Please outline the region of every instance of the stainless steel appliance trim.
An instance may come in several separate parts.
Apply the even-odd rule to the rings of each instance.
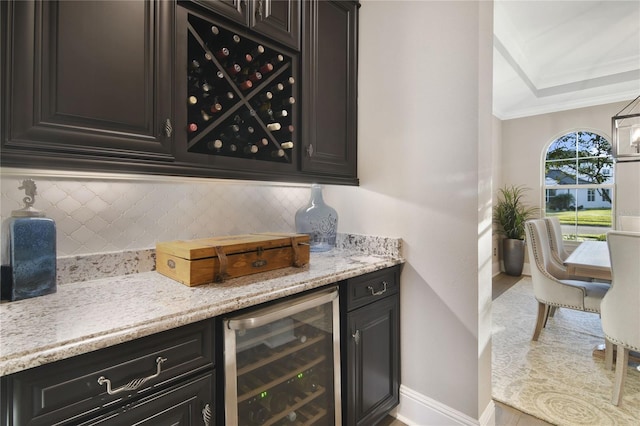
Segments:
[[[254,311],[227,320],[227,328],[231,330],[245,330],[259,327],[270,323],[274,321],[303,311],[325,303],[328,303],[338,298],[338,294],[337,287],[332,287],[312,294]]]

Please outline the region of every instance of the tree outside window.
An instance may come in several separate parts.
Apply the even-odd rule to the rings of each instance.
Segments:
[[[562,226],[564,238],[571,240],[604,239],[606,232],[611,229],[613,205],[612,191],[614,187],[613,160],[610,142],[603,136],[587,131],[577,131],[563,135],[552,142],[548,148],[545,160],[545,212],[547,216],[558,216]]]

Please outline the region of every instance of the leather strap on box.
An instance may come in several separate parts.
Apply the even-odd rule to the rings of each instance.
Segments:
[[[221,246],[216,246],[215,249],[219,262],[219,270],[218,274],[214,278],[215,282],[223,282],[228,276],[227,270],[228,268],[228,260],[224,252],[224,248]]]
[[[298,267],[300,267],[305,266],[300,262],[300,258],[299,247],[295,237],[290,237],[293,254],[293,266]]]

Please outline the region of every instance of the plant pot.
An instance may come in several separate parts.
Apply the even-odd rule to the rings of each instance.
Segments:
[[[504,238],[502,243],[503,247],[503,259],[505,271],[506,274],[512,276],[520,276],[522,273],[524,262],[525,244],[524,240]]]

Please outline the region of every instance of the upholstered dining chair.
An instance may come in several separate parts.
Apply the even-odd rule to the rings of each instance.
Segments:
[[[616,346],[617,353],[616,357],[615,378],[611,402],[615,405],[619,405],[623,391],[629,356],[629,350],[640,351],[640,233],[634,232],[610,231],[607,236],[612,272],[612,285],[602,301],[601,306],[601,317],[603,331],[607,340]],[[612,356],[608,356],[606,368],[611,369],[612,365]]]
[[[640,232],[640,216],[618,216],[618,227],[620,231]]]
[[[526,243],[531,267],[531,274],[535,298],[538,302],[538,311],[535,329],[532,340],[537,341],[543,327],[545,327],[549,314],[550,308],[559,307],[595,313],[600,313],[600,303],[610,286],[604,283],[564,279],[558,279],[551,274],[548,269],[552,264],[551,251],[545,219],[536,219],[525,222]]]
[[[558,217],[552,216],[550,217],[545,217],[544,220],[546,225],[549,243],[551,251],[551,257],[550,262],[547,268],[548,272],[552,274],[555,278],[562,279],[568,279],[584,281],[591,281],[590,278],[576,276],[569,274],[565,265],[564,262],[569,255],[564,246],[561,225]]]

